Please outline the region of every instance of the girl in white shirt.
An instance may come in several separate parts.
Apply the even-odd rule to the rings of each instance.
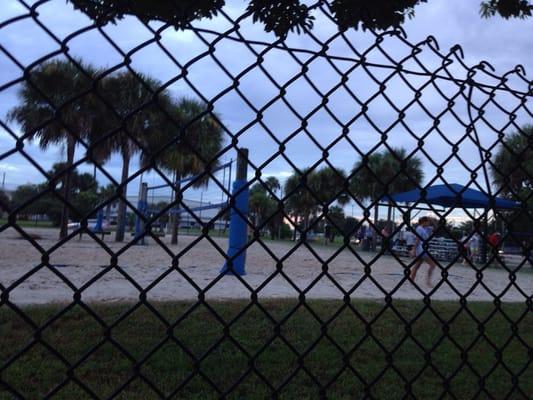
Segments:
[[[415,245],[411,253],[411,255],[417,258],[410,275],[410,278],[415,282],[416,275],[421,264],[425,262],[430,265],[426,281],[428,286],[432,286],[431,278],[436,265],[427,252],[428,241],[430,234],[427,228],[430,224],[430,221],[428,217],[424,216],[419,219],[419,223],[415,231],[416,235]]]

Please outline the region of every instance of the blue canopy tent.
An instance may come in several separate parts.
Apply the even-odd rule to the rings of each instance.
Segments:
[[[520,203],[508,199],[491,196],[483,192],[453,183],[455,184],[446,184],[434,185],[424,189],[416,189],[391,195],[384,196],[380,201],[387,202],[390,207],[394,203],[398,208],[398,203],[419,203],[437,205],[447,208],[478,209],[491,210],[511,210],[521,207]],[[482,243],[482,259],[484,263],[486,259],[486,244],[484,240]],[[485,215],[485,235],[487,224],[487,212]],[[416,208],[407,206],[409,209]]]
[[[383,197],[380,201],[385,201],[389,203],[421,203],[442,206],[448,208],[476,208],[506,210],[515,209],[520,207],[520,203],[510,200],[496,197],[492,197],[483,192],[456,184],[442,184],[429,187],[423,190],[416,189]]]

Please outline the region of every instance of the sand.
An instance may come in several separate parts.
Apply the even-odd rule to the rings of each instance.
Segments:
[[[387,294],[394,299],[422,299],[427,295],[433,300],[457,300],[464,296],[470,301],[488,301],[499,295],[502,301],[523,302],[533,294],[533,269],[530,263],[522,267],[515,279],[502,268],[489,268],[479,274],[470,266],[446,264],[448,276],[444,278],[441,270],[435,272],[433,287],[425,286],[426,267],[422,267],[417,278],[417,287],[404,278],[405,267],[392,256],[377,256],[368,252],[344,250],[340,251],[337,247],[314,244],[310,249],[300,244],[295,251],[291,242],[266,242],[270,253],[260,243],[255,243],[247,250],[247,273],[244,277],[220,276],[219,271],[224,262],[223,252],[227,247],[227,239],[215,238],[211,241],[190,236],[180,236],[180,244],[169,247],[169,254],[152,240],[149,245],[128,247],[126,243],[116,243],[108,236],[105,240],[106,249],[86,234],[81,241],[76,237],[57,248],[57,229],[26,229],[27,232],[41,235],[38,250],[11,228],[0,232],[0,289],[8,291],[10,302],[19,305],[71,302],[76,296],[85,302],[107,302],[134,301],[144,296],[149,300],[156,301],[197,299],[199,295],[209,299],[250,299],[254,292],[258,298],[295,298],[303,295],[307,298],[342,299],[348,294],[351,298],[384,299]],[[112,253],[117,254],[117,267],[110,267]],[[43,264],[43,254],[48,257],[50,266]],[[168,244],[169,235],[161,240]],[[404,258],[405,264],[412,261]]]

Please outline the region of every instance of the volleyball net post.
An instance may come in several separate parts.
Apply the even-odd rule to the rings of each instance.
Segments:
[[[238,151],[236,178],[233,183],[232,194],[232,199],[235,201],[230,203],[229,244],[225,263],[221,269],[220,274],[240,275],[241,276],[246,274],[245,269],[246,255],[247,233],[249,202],[249,191],[247,179],[248,158],[249,150],[243,148]]]

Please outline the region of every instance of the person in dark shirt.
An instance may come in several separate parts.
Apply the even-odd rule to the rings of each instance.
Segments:
[[[331,227],[330,225],[325,225],[324,232],[325,230],[324,235],[325,242],[326,246],[329,242],[333,241],[331,239],[332,234]]]

